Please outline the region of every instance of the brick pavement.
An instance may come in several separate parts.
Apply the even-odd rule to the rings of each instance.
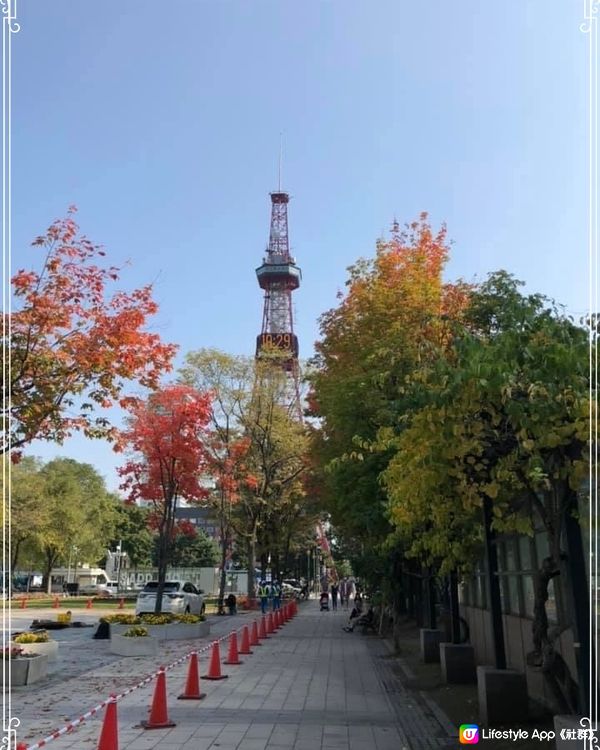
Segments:
[[[347,612],[319,612],[317,601],[310,601],[301,606],[299,615],[242,659],[243,665],[222,667],[229,678],[219,682],[202,681],[201,686],[207,697],[201,701],[178,701],[174,698],[184,686],[187,665],[181,665],[167,672],[169,716],[177,725],[171,729],[143,730],[136,725],[147,716],[154,685],[141,688],[118,702],[120,750],[274,750],[410,750],[456,747],[456,729],[451,727],[439,709],[421,694],[407,690],[392,669],[384,641],[375,637],[342,631]],[[18,731],[19,740],[31,743],[103,700],[109,692],[131,686],[157,666],[191,650],[191,642],[172,642],[162,648],[159,659],[136,658],[115,660],[63,681],[43,686],[36,690],[22,688],[13,692],[12,713],[23,722]],[[89,720],[78,729],[51,742],[48,747],[58,750],[96,747],[102,718]],[[224,633],[252,619],[247,615],[234,618],[213,618],[211,635]],[[106,642],[90,641],[88,649],[106,650]],[[201,675],[207,670],[208,656],[202,654]]]

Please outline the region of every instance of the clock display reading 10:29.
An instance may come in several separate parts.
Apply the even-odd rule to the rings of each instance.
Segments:
[[[291,333],[260,333],[257,338],[257,353],[263,350],[270,349],[277,349],[283,351],[289,351],[293,356],[298,357],[298,340],[296,335]]]

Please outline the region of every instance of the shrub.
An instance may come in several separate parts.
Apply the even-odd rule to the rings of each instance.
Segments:
[[[140,621],[144,623],[150,625],[162,625],[170,623],[175,621],[175,615],[167,614],[144,614],[140,616]]]
[[[125,637],[148,637],[148,630],[143,627],[139,626],[137,627],[132,627],[122,634]]]
[[[26,633],[22,633],[14,637],[13,641],[20,644],[43,643],[49,642],[50,639],[47,631],[37,631],[39,632]]]
[[[8,647],[2,649],[3,655],[3,660],[12,659],[16,659],[25,656],[22,648],[16,647]]]
[[[112,615],[108,615],[101,618],[101,621],[109,623],[120,624],[129,624],[133,625],[141,623],[141,619],[137,616],[132,614],[116,614]]]
[[[189,624],[194,624],[202,621],[203,617],[199,615],[185,614],[178,615],[173,615],[173,622],[179,622]]]

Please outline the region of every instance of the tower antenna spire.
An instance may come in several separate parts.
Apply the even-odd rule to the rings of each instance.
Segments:
[[[278,178],[278,192],[281,192],[281,185],[282,165],[282,151],[283,145],[282,147],[283,140],[282,136],[284,135],[280,131],[280,146],[279,155]]]

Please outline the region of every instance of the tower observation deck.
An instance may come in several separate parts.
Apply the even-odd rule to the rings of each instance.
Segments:
[[[261,332],[257,338],[256,356],[260,357],[262,353],[275,350],[290,354],[283,361],[283,367],[297,378],[298,360],[298,340],[294,330],[294,321],[292,301],[292,292],[299,288],[302,278],[301,269],[296,265],[295,258],[290,255],[288,229],[287,207],[289,200],[289,194],[279,191],[271,193],[271,217],[269,241],[263,263],[256,270],[259,287],[265,291]]]

